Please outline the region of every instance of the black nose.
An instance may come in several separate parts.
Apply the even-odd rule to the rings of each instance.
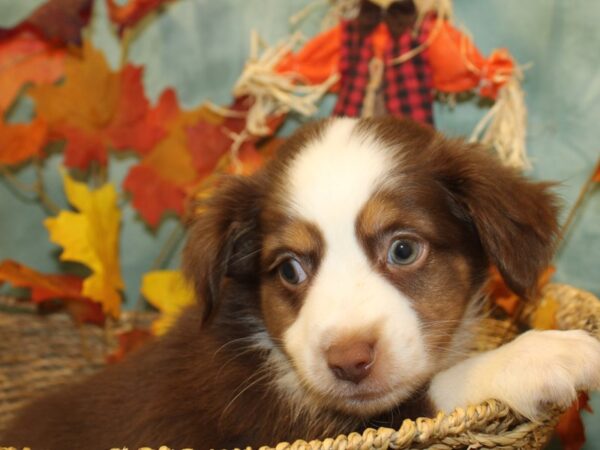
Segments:
[[[358,384],[369,375],[373,366],[375,354],[373,345],[367,342],[358,341],[333,344],[326,352],[326,356],[329,367],[338,379],[349,381]]]

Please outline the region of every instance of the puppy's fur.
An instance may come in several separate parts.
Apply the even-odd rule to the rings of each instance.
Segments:
[[[496,265],[513,291],[530,298],[539,275],[549,262],[557,229],[555,199],[545,184],[529,182],[478,147],[445,138],[430,129],[408,121],[333,119],[307,125],[290,138],[277,156],[263,171],[249,178],[229,178],[222,185],[191,228],[184,256],[184,271],[194,285],[199,300],[168,333],[118,365],[29,405],[2,439],[2,444],[54,449],[98,449],[118,446],[167,445],[174,448],[224,448],[273,444],[283,440],[322,438],[374,426],[398,426],[404,418],[426,415],[494,397],[504,401],[523,414],[537,418],[542,402],[569,403],[577,390],[600,385],[600,344],[582,332],[530,332],[500,349],[467,359],[465,353],[468,325],[475,318],[489,264]],[[395,254],[399,242],[410,250]]]

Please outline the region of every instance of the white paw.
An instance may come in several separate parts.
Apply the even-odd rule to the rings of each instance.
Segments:
[[[488,375],[490,382],[488,386],[492,397],[504,402],[523,415],[532,419],[542,416],[545,406],[553,404],[565,407],[569,405],[575,400],[577,391],[600,389],[600,342],[582,330],[572,331],[531,331],[522,335],[510,343],[488,354],[488,367],[480,375]]]

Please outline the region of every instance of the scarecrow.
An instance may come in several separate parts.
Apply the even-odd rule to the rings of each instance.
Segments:
[[[453,103],[459,93],[474,92],[495,104],[475,128],[471,138],[494,147],[506,164],[521,168],[527,166],[525,151],[526,112],[520,82],[520,70],[506,49],[494,50],[488,58],[481,54],[468,36],[452,25],[450,0],[338,0],[338,3],[352,3],[356,5],[353,14],[310,40],[298,52],[292,52],[292,44],[266,51],[270,59],[251,58],[234,91],[234,95],[248,95],[257,101],[251,116],[261,108],[272,113],[294,110],[309,116],[316,111],[310,108],[294,108],[294,101],[306,98],[305,91],[313,101],[327,91],[337,92],[338,97],[332,115],[356,117],[369,117],[387,114],[409,118],[433,125],[433,96]]]

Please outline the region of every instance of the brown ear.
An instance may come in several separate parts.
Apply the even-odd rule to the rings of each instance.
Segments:
[[[502,165],[500,161],[478,145],[470,145],[457,141],[436,142],[433,146],[435,170],[439,179],[456,206],[455,213],[474,225],[484,250],[492,263],[496,265],[510,289],[520,296],[531,298],[535,293],[538,278],[550,263],[555,249],[555,242],[558,232],[558,198],[550,192],[551,183],[530,182],[516,170]]]
[[[228,277],[242,282],[251,279],[256,273],[259,259],[260,239],[258,224],[261,196],[259,185],[253,177],[232,177],[225,178],[213,196],[199,206],[199,212],[191,221],[186,245],[183,251],[183,269],[185,277],[192,282],[198,301],[203,304],[203,316],[206,321],[217,308],[224,279]]]

